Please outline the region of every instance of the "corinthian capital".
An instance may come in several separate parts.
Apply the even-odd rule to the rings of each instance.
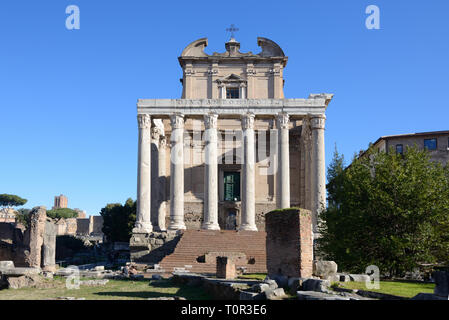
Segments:
[[[184,115],[182,114],[174,114],[170,116],[171,123],[172,129],[180,129],[184,128]]]
[[[247,113],[247,114],[242,115],[241,119],[242,129],[254,129],[254,125],[255,115],[251,113]]]
[[[146,114],[140,114],[137,116],[138,120],[138,125],[139,129],[147,129],[151,128],[151,119],[150,115]]]
[[[217,127],[218,114],[212,113],[204,115],[204,120],[205,128],[208,129],[216,129]]]
[[[318,116],[313,116],[311,119],[311,126],[312,130],[317,129],[324,129],[325,127],[325,122],[326,118],[325,115],[320,115]]]
[[[278,128],[283,129],[288,129],[289,127],[289,116],[287,113],[281,112],[283,113],[280,113],[276,116]]]

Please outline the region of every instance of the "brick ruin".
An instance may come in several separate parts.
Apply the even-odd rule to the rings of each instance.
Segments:
[[[312,276],[313,270],[313,243],[312,220],[312,215],[311,211],[303,209],[292,209],[275,210],[266,215],[266,228],[267,236],[266,240],[267,264],[268,276],[283,276],[297,278],[308,278]]]

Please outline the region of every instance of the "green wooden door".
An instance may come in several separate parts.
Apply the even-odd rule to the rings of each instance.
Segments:
[[[240,201],[240,173],[238,172],[225,172],[224,175],[224,185],[225,201]]]

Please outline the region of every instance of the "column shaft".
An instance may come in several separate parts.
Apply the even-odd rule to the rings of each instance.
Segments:
[[[242,210],[240,230],[257,231],[255,220],[255,148],[254,125],[254,114],[247,114],[242,116],[243,142],[243,149],[244,153],[243,160],[242,195]]]
[[[315,233],[317,231],[318,217],[321,210],[325,208],[326,204],[326,188],[325,165],[325,144],[324,139],[325,119],[326,119],[324,115],[317,117],[311,118],[312,140],[312,188],[313,210],[313,218],[312,216],[314,231]]]
[[[290,172],[289,149],[289,117],[287,113],[282,113],[277,116],[278,140],[278,160],[277,183],[277,205],[278,209],[290,208]]]
[[[140,114],[138,117],[139,132],[138,155],[138,173],[137,196],[137,207],[136,222],[132,233],[149,233],[152,231],[151,216],[151,140],[151,116],[144,114]]]
[[[171,124],[172,128],[171,137],[171,157],[170,186],[170,223],[168,229],[171,230],[177,230],[186,229],[184,221],[184,143],[183,139],[184,131],[184,116],[179,114],[171,115]]]
[[[218,177],[217,148],[217,124],[218,114],[210,114],[204,116],[205,124],[205,161],[204,184],[204,219],[202,228],[209,230],[219,230],[220,228],[218,222],[218,185],[217,181]]]

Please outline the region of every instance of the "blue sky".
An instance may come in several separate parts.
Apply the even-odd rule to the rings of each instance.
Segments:
[[[241,51],[259,52],[257,36],[267,37],[277,42],[290,58],[285,73],[285,94],[287,98],[305,98],[311,93],[329,92],[336,94],[327,111],[326,158],[329,164],[335,144],[348,160],[357,152],[383,135],[448,129],[449,55],[449,0],[422,1],[388,0],[358,1],[354,0],[276,1],[248,0],[219,2],[215,1],[145,1],[141,0],[115,1],[96,0],[44,1],[2,0],[0,4],[0,144],[2,152],[0,159],[0,193],[17,194],[29,200],[26,207],[41,205],[52,206],[54,196],[63,193],[69,197],[69,207],[85,209],[89,214],[97,214],[106,203],[123,202],[129,197],[136,198],[137,144],[136,104],[137,98],[179,98],[182,92],[179,79],[182,75],[177,58],[188,43],[202,37],[209,37],[208,53],[224,51],[224,44],[229,37],[226,29],[233,22],[240,30],[235,37],[241,42]],[[365,26],[365,8],[372,3],[380,8],[381,30],[368,30]],[[66,7],[73,4],[79,6],[81,15],[81,29],[69,31],[65,27]]]

